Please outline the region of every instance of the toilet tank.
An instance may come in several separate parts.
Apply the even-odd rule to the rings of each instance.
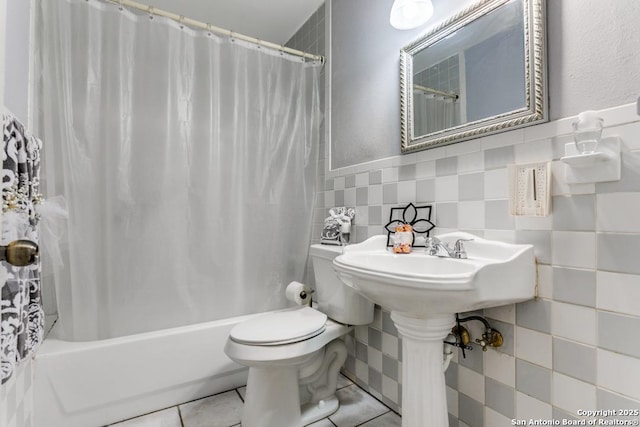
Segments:
[[[313,297],[317,304],[317,309],[332,319],[348,325],[365,325],[373,322],[374,303],[357,293],[338,278],[333,267],[333,259],[342,253],[342,247],[317,244],[310,247],[310,255],[312,259],[316,285],[316,292]]]

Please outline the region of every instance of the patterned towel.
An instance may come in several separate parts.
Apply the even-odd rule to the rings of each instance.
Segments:
[[[4,111],[2,126],[3,135],[2,206],[3,211],[1,244],[6,245],[11,241],[19,239],[27,239],[38,243],[38,227],[39,217],[34,206],[43,201],[39,189],[39,172],[41,141],[26,131],[23,125],[8,111]],[[0,314],[0,373],[1,383],[5,383],[11,376],[15,368],[38,347],[43,338],[44,322],[44,314],[41,301],[40,262],[24,267],[16,267],[2,261],[0,265],[0,277],[3,272],[6,279],[1,285]]]

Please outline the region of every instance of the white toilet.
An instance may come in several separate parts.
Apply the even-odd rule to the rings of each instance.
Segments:
[[[338,409],[339,404],[335,395],[338,373],[347,356],[346,347],[341,337],[346,334],[356,325],[366,325],[373,321],[374,304],[342,283],[333,270],[332,260],[342,252],[340,246],[312,245],[310,249],[316,280],[316,291],[314,295],[314,308],[300,306],[285,310],[266,314],[236,325],[231,331],[225,347],[225,352],[233,361],[250,367],[242,418],[242,427],[299,427],[312,423],[329,415]]]

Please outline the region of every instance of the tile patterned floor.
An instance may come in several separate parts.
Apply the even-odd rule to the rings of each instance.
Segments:
[[[240,427],[240,423],[245,387],[229,391],[117,423],[109,427]],[[313,427],[401,427],[401,417],[364,391],[341,374],[338,385],[337,396],[341,404],[339,409],[329,417],[309,425]]]

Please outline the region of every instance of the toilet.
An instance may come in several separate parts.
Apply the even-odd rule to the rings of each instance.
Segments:
[[[341,253],[341,247],[324,245],[311,245],[310,250],[315,274],[316,288],[313,295],[314,307],[300,306],[266,314],[238,324],[231,330],[225,346],[225,353],[235,362],[250,367],[242,416],[242,427],[302,427],[330,415],[340,407],[335,394],[339,371],[347,356],[347,350],[342,337],[356,325],[366,325],[373,321],[374,304],[341,282],[333,271],[332,260]]]

